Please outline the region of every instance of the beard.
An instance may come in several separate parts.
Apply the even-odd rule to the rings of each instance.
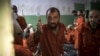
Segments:
[[[95,22],[91,22],[90,24],[93,29],[95,29],[97,25],[97,23]]]
[[[58,24],[54,23],[50,23],[49,25],[50,29],[54,30],[55,29],[57,28]]]

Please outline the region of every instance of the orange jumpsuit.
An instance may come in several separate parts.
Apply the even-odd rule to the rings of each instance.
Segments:
[[[79,24],[80,24],[84,22],[85,21],[84,16],[78,16],[77,20],[75,21]]]
[[[65,26],[61,23],[59,23],[59,30],[57,35],[54,34],[46,23],[46,25],[43,25],[43,33],[41,33],[40,38],[40,47],[42,52],[42,56],[61,56],[59,55],[63,54],[64,49],[63,51],[64,37],[65,39],[64,32]]]
[[[24,17],[22,16],[18,16],[18,19],[17,20],[19,24],[23,30],[26,28],[27,24]]]
[[[22,44],[22,39],[23,35],[22,37],[22,32],[18,33],[17,32],[15,36],[14,37],[14,43],[20,45],[18,44],[22,45],[23,43]],[[18,16],[17,20],[19,24],[22,29],[23,31],[27,25],[25,20],[24,17],[20,16]]]
[[[76,23],[75,27],[79,28],[77,27],[85,22],[84,16],[80,16],[82,15],[78,16],[78,17],[75,22]]]
[[[31,51],[28,49],[27,49],[20,45],[14,45],[15,51],[15,56],[33,56]]]
[[[96,28],[96,29],[93,30],[90,26],[90,24],[88,23],[84,23],[84,24],[79,27],[79,28],[75,30],[75,49],[76,47],[79,51],[79,56],[99,56],[99,52],[100,42],[100,25],[98,24]]]
[[[74,30],[72,29],[73,30],[67,29],[67,32],[65,36],[67,44],[68,43],[74,43]]]

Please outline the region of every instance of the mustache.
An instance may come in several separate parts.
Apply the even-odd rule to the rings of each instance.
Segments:
[[[49,23],[52,25],[56,25],[56,23]]]

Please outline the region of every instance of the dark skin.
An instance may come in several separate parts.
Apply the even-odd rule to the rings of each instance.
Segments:
[[[93,11],[90,11],[89,16],[89,22],[92,27],[95,28],[95,27],[99,21],[100,19],[100,11],[95,10],[91,10]]]
[[[47,16],[47,21],[50,27],[54,34],[58,34],[57,33],[59,29],[58,24],[60,20],[60,16],[59,16],[57,11],[51,13],[49,12]]]
[[[59,29],[58,24],[60,20],[60,16],[59,16],[57,11],[53,11],[55,12],[48,12],[47,17],[47,22],[49,26],[54,34],[58,34],[57,33]],[[42,30],[42,22],[41,24],[37,24],[38,31],[39,30],[42,32],[41,28]]]

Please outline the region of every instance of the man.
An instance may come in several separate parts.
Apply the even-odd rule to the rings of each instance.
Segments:
[[[66,28],[67,33],[65,34],[68,35],[64,38],[66,38],[66,42],[70,44],[73,44],[74,38],[73,34],[74,36],[73,32],[74,34],[73,26],[72,25],[68,25]]]
[[[23,16],[20,16],[17,14],[18,12],[17,6],[13,5],[12,10],[13,8],[14,13],[16,13],[18,17],[17,20],[19,24],[23,30],[25,29],[27,25],[25,20]]]
[[[90,11],[89,16],[89,21],[88,22],[83,24],[79,26],[79,28],[75,30],[76,35],[75,42],[75,48],[79,50],[79,56],[99,56],[100,40],[100,24],[98,24],[98,22],[100,18],[100,10],[94,9]]]
[[[74,30],[72,25],[68,25],[66,28],[66,32],[67,31],[65,35],[66,41],[68,43],[64,44],[64,49],[65,51],[64,52],[65,56],[77,56],[76,49],[75,51],[74,44]]]
[[[17,12],[17,7],[15,6],[13,6],[12,10],[13,8],[13,19],[14,33],[14,46],[15,52],[15,56],[33,56],[31,51],[30,50],[23,47],[22,44],[23,30],[21,27],[21,26],[17,20],[18,19],[22,19],[18,17]]]
[[[78,17],[77,12],[78,11],[74,10],[73,9],[72,14],[74,17],[74,24],[77,22],[75,22],[77,18]]]
[[[77,17],[77,11],[75,10],[72,11],[73,16]]]
[[[22,35],[23,31],[27,25],[25,20],[24,17],[20,16],[18,16],[17,11],[18,13],[17,8],[14,4],[12,7],[12,8],[14,16],[15,18],[16,16],[15,21],[17,22],[17,26],[21,27],[20,28],[19,30],[18,27],[17,28],[14,24],[15,28],[14,26],[14,38],[15,36],[14,41],[15,44],[19,44],[22,45],[22,38],[23,36]]]
[[[23,36],[23,46],[27,48],[29,48],[28,43],[28,39],[33,37],[34,33],[33,31],[32,24],[28,24],[26,28],[24,29]],[[30,36],[31,36],[31,37],[30,38]]]
[[[36,37],[37,33],[35,33],[35,42],[37,38],[37,40],[40,39],[40,46],[42,54],[42,56],[59,56],[63,55],[63,51],[64,37],[65,39],[64,34],[65,26],[61,23],[60,22],[60,13],[58,9],[54,7],[52,7],[48,9],[46,13],[47,23],[48,24],[43,25],[39,23],[37,26],[38,26],[38,30],[36,31],[40,32],[38,37],[37,35]]]
[[[77,18],[74,23],[74,28],[76,29],[77,28],[85,22],[84,15],[83,16],[83,11],[79,10],[78,12],[77,10],[77,16],[78,14]]]
[[[28,49],[27,49],[20,45],[14,45],[15,51],[15,56],[33,56],[32,52]]]
[[[34,32],[32,26],[32,24],[28,24],[26,28],[24,29],[23,38],[23,47],[28,48],[33,52],[34,52],[36,48],[35,47],[37,46],[34,46],[34,41],[33,43],[34,39],[33,41],[34,36]]]

